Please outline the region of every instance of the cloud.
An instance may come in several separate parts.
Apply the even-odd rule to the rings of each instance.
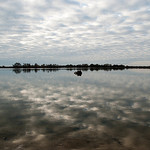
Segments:
[[[77,63],[82,61],[89,62],[97,62],[116,61],[123,58],[127,62],[130,60],[134,61],[136,59],[149,59],[149,24],[150,10],[148,1],[132,0],[130,2],[117,0],[107,1],[92,1],[86,0],[82,2],[77,0],[76,1],[66,0],[43,0],[33,1],[25,0],[21,1],[17,0],[13,1],[5,1],[1,0],[0,3],[1,10],[0,21],[0,39],[1,37],[0,45],[1,59],[5,60],[11,58],[14,60],[19,59],[23,61],[27,60],[31,62],[37,60],[41,63],[44,61],[49,62],[50,57],[53,62],[64,63],[73,62]],[[71,59],[67,58],[71,56]]]

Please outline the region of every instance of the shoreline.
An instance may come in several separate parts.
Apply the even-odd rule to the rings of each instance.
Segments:
[[[38,67],[32,66],[28,67],[22,66],[18,67],[20,66],[16,67],[10,66],[0,66],[0,69],[8,68],[9,70],[9,68],[16,69],[62,69],[60,68],[69,69],[115,69],[113,70],[118,69],[118,70],[131,69],[150,69],[150,66],[123,66],[117,65],[119,66],[44,66],[46,67],[40,66],[36,66]]]

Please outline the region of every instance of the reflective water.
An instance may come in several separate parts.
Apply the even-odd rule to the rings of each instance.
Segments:
[[[60,70],[48,70],[43,71],[39,70],[21,71],[17,72],[10,69],[1,69],[0,72],[0,149],[5,150],[73,150],[77,149],[82,150],[118,150],[149,150],[150,146],[150,70],[144,72],[140,72],[136,70],[112,71],[83,71],[82,76],[78,76],[74,75],[74,71]]]

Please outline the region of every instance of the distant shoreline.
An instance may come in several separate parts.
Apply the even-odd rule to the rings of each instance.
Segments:
[[[62,68],[75,68],[73,69],[80,68],[89,68],[87,69],[94,68],[99,68],[104,69],[102,68],[106,68],[110,69],[108,68],[115,69],[150,69],[150,66],[125,66],[124,68],[120,67],[112,67],[114,66],[110,67],[89,67],[91,66],[87,67],[65,67],[61,66],[53,67],[19,67],[5,66],[6,67],[0,66],[0,69],[7,68],[5,69],[9,68],[7,69],[12,68],[16,69],[14,68],[18,69],[16,68],[23,69],[53,69],[57,68],[55,69],[59,68],[57,69]]]
[[[105,64],[101,65],[97,64],[93,64],[87,65],[89,64],[85,64],[71,65],[73,64],[65,65],[50,64],[46,64],[40,65],[36,64],[36,63],[33,65],[27,63],[23,64],[23,65],[19,63],[15,63],[14,65],[10,66],[0,66],[0,68],[6,68],[21,69],[59,69],[63,68],[70,69],[79,69],[84,70],[88,69],[93,70],[117,70],[132,69],[150,69],[150,66],[135,66],[121,65],[123,64],[119,65],[113,64],[114,65],[110,64]]]

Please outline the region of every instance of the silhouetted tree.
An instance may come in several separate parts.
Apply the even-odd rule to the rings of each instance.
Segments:
[[[38,68],[39,66],[36,62],[34,65],[35,68]]]
[[[14,68],[18,68],[22,66],[20,63],[16,62],[13,66]]]
[[[32,66],[28,63],[24,63],[23,66],[25,68],[30,68]]]

